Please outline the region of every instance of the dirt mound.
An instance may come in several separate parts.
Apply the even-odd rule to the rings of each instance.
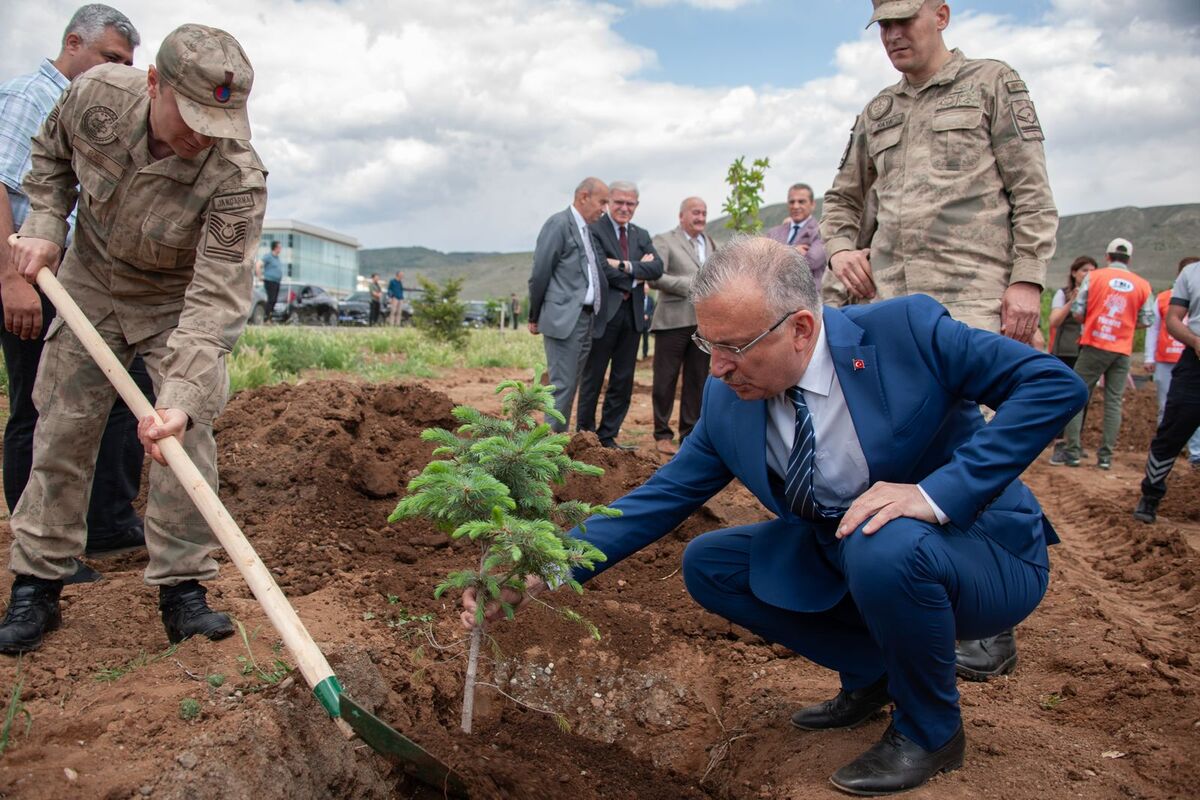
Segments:
[[[354,696],[464,774],[476,798],[801,798],[827,792],[828,774],[866,748],[884,729],[882,719],[856,730],[804,735],[786,723],[791,710],[834,693],[836,677],[701,610],[689,599],[678,571],[683,546],[702,531],[766,518],[746,490],[731,486],[666,537],[591,582],[584,596],[554,595],[600,627],[599,642],[549,607],[531,606],[516,623],[498,625],[477,703],[476,734],[468,740],[456,731],[466,642],[454,616],[454,598],[433,599],[432,586],[469,558],[467,550],[420,522],[385,522],[406,482],[427,463],[432,448],[419,435],[428,425],[453,426],[451,395],[488,407],[494,374],[419,386],[314,382],[261,389],[234,397],[218,428],[223,498]],[[1142,526],[1130,517],[1153,424],[1153,391],[1128,393],[1120,451],[1112,473],[1034,466],[1027,475],[1065,542],[1054,551],[1051,589],[1038,613],[1020,627],[1021,663],[1014,677],[961,687],[969,743],[966,769],[938,778],[914,798],[1184,797],[1198,784],[1200,563],[1189,540],[1196,538],[1197,473],[1177,468],[1159,526]],[[436,797],[382,760],[340,738],[298,677],[280,672],[278,640],[232,566],[211,587],[212,601],[240,619],[247,634],[216,643],[190,641],[168,653],[153,594],[140,584],[144,555],[94,562],[108,580],[66,590],[65,626],[20,663],[24,701],[34,720],[0,760],[0,794],[16,797],[329,798]],[[571,455],[607,469],[603,478],[571,477],[559,496],[609,502],[643,481],[659,464],[649,447],[633,454],[601,448],[593,435],[572,439]],[[627,426],[649,430],[648,390],[641,387]],[[1094,450],[1100,411],[1091,413],[1084,445]],[[180,718],[185,698],[199,702],[198,717]],[[4,678],[14,686],[18,664],[3,661]]]

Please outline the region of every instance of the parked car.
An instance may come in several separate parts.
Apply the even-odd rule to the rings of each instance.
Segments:
[[[339,324],[344,325],[368,326],[370,319],[370,293],[366,291],[360,291],[351,294],[338,302],[339,316]]]
[[[252,306],[247,320],[249,324],[259,325],[264,323],[267,319],[267,297],[262,285],[254,285],[252,289]]]
[[[489,326],[489,315],[486,301],[472,300],[464,301],[463,325],[475,328],[483,328]]]
[[[291,324],[317,324],[331,326],[337,326],[339,318],[338,302],[324,289],[315,285],[290,282],[283,282],[271,317],[276,321]]]

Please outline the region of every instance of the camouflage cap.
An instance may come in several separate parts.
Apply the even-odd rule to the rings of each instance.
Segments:
[[[253,81],[253,68],[238,42],[228,32],[196,24],[185,24],[172,31],[163,42],[156,57],[156,67],[162,78],[174,91],[181,116],[191,129],[206,136],[250,140],[251,133],[246,106]]]
[[[894,19],[906,19],[915,16],[923,4],[924,0],[872,0],[874,12],[868,23],[867,27],[881,20]]]

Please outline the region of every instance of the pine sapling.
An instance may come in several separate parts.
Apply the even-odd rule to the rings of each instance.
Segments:
[[[494,601],[510,619],[516,608],[501,595],[505,588],[524,594],[527,576],[540,576],[553,586],[562,582],[582,594],[582,587],[570,574],[574,567],[589,569],[606,556],[589,543],[568,534],[592,515],[617,516],[620,511],[579,501],[555,502],[551,484],[561,484],[570,473],[600,476],[603,469],[574,460],[564,453],[570,436],[553,432],[548,424],[536,421],[543,414],[565,421],[553,404],[553,386],[542,386],[540,369],[531,384],[510,380],[499,383],[495,393],[503,393],[501,416],[494,417],[468,406],[457,406],[452,413],[461,424],[456,433],[441,428],[424,430],[422,438],[437,444],[432,462],[407,485],[408,492],[389,517],[389,521],[415,517],[428,518],[455,539],[467,538],[478,546],[478,566],[451,573],[433,592],[437,598],[449,589],[474,589],[476,601],[475,626],[471,633],[462,712],[462,731],[471,733],[478,656],[485,629],[484,610]],[[585,625],[593,636],[600,638],[597,629],[573,611],[560,609],[564,616]]]

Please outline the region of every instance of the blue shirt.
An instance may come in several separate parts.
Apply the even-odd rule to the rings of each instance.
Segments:
[[[263,258],[262,277],[264,281],[278,282],[282,281],[283,273],[282,265],[279,258],[272,252],[268,252]]]
[[[400,300],[404,299],[404,289],[402,281],[396,278],[392,278],[389,282],[388,287],[388,296]]]
[[[36,134],[69,83],[49,59],[44,59],[38,71],[14,78],[0,85],[0,181],[5,187],[12,210],[14,230],[18,230],[28,214],[29,203],[21,188],[21,181],[31,167],[31,138]]]

